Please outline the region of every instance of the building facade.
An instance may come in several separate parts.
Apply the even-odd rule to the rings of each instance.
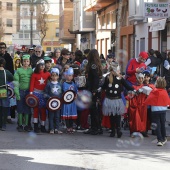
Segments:
[[[140,51],[147,51],[152,48],[152,49],[167,53],[170,49],[170,18],[162,16],[160,18],[159,13],[161,12],[156,13],[157,16],[152,15],[157,11],[154,11],[151,6],[151,8],[148,8],[148,10],[153,10],[150,12],[151,11],[147,11],[151,13],[150,16],[145,18],[144,14],[145,2],[154,3],[157,5],[160,3],[162,4],[165,3],[165,4],[170,3],[169,0],[159,1],[161,0],[150,0],[146,1],[140,0],[138,2],[135,0],[129,0],[129,21],[134,24],[135,30],[134,37],[135,35],[135,56],[137,56],[138,55]],[[170,11],[170,7],[169,6],[168,11]]]
[[[43,50],[46,51],[54,51],[56,49],[62,49],[64,46],[64,44],[60,44],[59,41],[59,16],[57,15],[48,14],[48,16],[47,25],[48,29],[46,33],[46,37],[44,38],[43,45]]]
[[[17,0],[0,0],[0,27],[1,31],[0,36],[0,41],[2,41],[6,43],[8,48],[9,47],[12,46],[12,35],[16,33],[17,29]]]
[[[95,26],[96,28],[95,17],[96,17],[93,11],[88,12],[84,11],[84,7],[86,6],[86,1],[73,0],[73,19],[70,25],[69,33],[77,35],[76,36],[76,41],[75,45],[77,49],[79,49],[83,51],[86,49],[90,49],[95,48],[96,41],[96,37]]]
[[[60,44],[64,44],[70,51],[74,51],[76,49],[75,42],[75,35],[70,33],[69,31],[71,23],[72,23],[73,17],[73,3],[69,0],[60,0],[59,3],[59,11],[60,9],[59,18],[59,40]],[[67,43],[67,47],[66,45]]]
[[[115,0],[86,0],[87,4],[84,10],[87,11],[92,11],[97,14],[96,15],[96,47],[100,53],[98,54],[102,54],[106,57],[108,53],[108,50],[111,49],[113,53],[115,53],[116,47],[116,43],[119,43],[119,47],[118,51],[116,55],[117,59],[121,65],[122,71],[125,70],[128,60],[134,56],[134,35],[133,37],[134,30],[134,26],[129,23],[128,18],[128,1],[126,0],[117,1]],[[122,10],[120,12],[120,20],[118,21],[117,22],[118,14],[118,10]],[[119,41],[120,42],[116,42],[116,36],[118,38],[117,41]],[[121,8],[119,8],[120,3],[121,3]]]
[[[28,0],[18,0],[17,3],[18,3],[17,18],[17,33],[15,34],[13,34],[13,42],[14,46],[21,46],[23,45],[29,47],[33,45],[39,45],[41,41],[40,37],[40,33],[37,27],[37,23],[38,7],[39,4],[34,1],[32,2]],[[31,27],[31,21],[32,23],[32,28]],[[31,16],[32,14],[32,18]],[[31,28],[32,30],[31,32]]]

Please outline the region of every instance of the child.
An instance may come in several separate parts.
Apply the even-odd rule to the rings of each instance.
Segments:
[[[121,123],[121,115],[125,113],[125,106],[121,97],[121,93],[123,89],[123,86],[127,88],[125,89],[132,90],[133,90],[133,87],[129,86],[120,74],[120,68],[117,62],[111,64],[109,70],[110,70],[110,74],[105,78],[105,82],[102,88],[102,89],[106,90],[106,96],[103,103],[103,107],[102,110],[104,115],[107,116],[109,115],[110,117],[111,128],[112,132],[111,131],[110,137],[114,137],[115,135],[115,126],[117,130],[117,136],[119,139],[122,135],[120,123]]]
[[[157,146],[162,146],[167,142],[166,135],[166,130],[165,126],[166,114],[167,106],[170,105],[170,100],[167,91],[165,90],[166,86],[166,82],[165,78],[161,77],[158,77],[157,81],[156,79],[155,87],[157,87],[153,90],[151,92],[148,97],[145,101],[144,103],[145,105],[149,105],[151,106],[152,116],[152,123],[156,123],[157,126],[156,131],[157,138],[158,142],[157,141]]]
[[[18,121],[19,126],[18,129],[19,132],[25,131],[29,132],[30,130],[28,126],[29,118],[29,117],[31,114],[31,108],[27,106],[27,105],[25,102],[25,98],[29,93],[30,79],[33,72],[32,68],[29,67],[30,63],[30,55],[23,55],[22,58],[22,63],[23,67],[17,69],[17,70],[14,75],[15,84],[14,91],[16,96],[17,102]],[[24,123],[23,121],[23,116],[25,121]]]
[[[67,63],[66,66],[65,64],[61,72],[61,81],[60,82],[61,84],[66,80],[65,73],[70,67]]]
[[[59,72],[58,68],[52,68],[51,71],[51,81],[49,82],[48,83],[45,89],[45,97],[48,97],[46,98],[57,96],[55,97],[61,98],[62,94],[61,84],[58,82],[59,76]],[[52,111],[47,112],[49,113],[49,124],[50,134],[59,133],[57,134],[61,134],[63,133],[59,130],[60,116],[60,110],[58,110],[51,112]],[[55,121],[55,126],[56,126],[54,129],[54,119]]]
[[[20,60],[21,60],[20,56],[16,54],[14,58],[14,71],[16,71],[19,67],[20,69],[21,65]]]
[[[50,57],[46,56],[44,58],[45,63],[45,67],[46,71],[50,72],[50,70],[52,66],[52,59]]]
[[[146,100],[147,96],[147,95],[141,92],[140,94],[140,92],[143,86],[144,86],[143,84],[144,78],[144,74],[140,73],[136,73],[137,84],[133,86],[136,91],[139,92],[139,93],[129,100],[129,106],[128,110],[129,116],[129,124],[131,137],[134,137],[133,132],[140,132],[144,137],[148,137],[147,133],[147,107],[143,105],[143,102]]]
[[[155,87],[154,84],[151,84],[151,78],[150,71],[149,70],[145,70],[144,72],[143,70],[144,78],[144,83],[143,81],[144,86],[147,86],[151,88],[152,89],[156,88]],[[151,125],[152,120],[151,113],[151,107],[149,106],[147,106],[147,130],[149,130]],[[156,134],[155,133],[154,129],[153,131],[152,129],[152,135]]]
[[[62,114],[62,118],[65,119],[67,129],[67,133],[73,133],[73,120],[77,119],[77,108],[74,100],[72,103],[68,104],[64,104],[63,107]],[[73,68],[70,67],[65,73],[65,75],[66,81],[64,82],[62,86],[63,92],[65,92],[69,90],[71,90],[75,91],[76,94],[77,92],[77,88],[74,82],[73,81],[73,77],[74,73]]]
[[[47,82],[50,77],[50,73],[45,70],[45,63],[43,59],[40,59],[37,63],[36,67],[33,74],[32,73],[30,84],[30,94],[34,94],[39,99],[39,103],[38,107],[35,107],[33,112],[34,122],[34,131],[35,133],[39,133],[38,125],[38,121],[39,113],[41,113],[41,132],[46,132],[45,126],[46,116],[46,101],[44,97],[44,90],[46,86]]]
[[[5,131],[6,129],[6,121],[8,113],[10,107],[10,103],[9,99],[7,95],[8,94],[7,89],[6,87],[8,87],[4,85],[7,85],[7,82],[9,82],[13,81],[13,76],[9,71],[4,69],[6,63],[4,59],[2,58],[0,58],[0,86],[4,86],[5,86],[0,88],[0,95],[1,93],[0,102],[0,130]]]
[[[146,70],[141,73],[144,74],[144,79],[143,83],[144,85],[149,87],[153,89],[155,88],[154,84],[151,84],[151,75],[149,70]]]

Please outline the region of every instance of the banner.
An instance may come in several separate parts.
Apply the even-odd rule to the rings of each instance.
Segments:
[[[170,3],[144,3],[144,17],[149,18],[166,18],[170,17],[169,10],[170,12]]]

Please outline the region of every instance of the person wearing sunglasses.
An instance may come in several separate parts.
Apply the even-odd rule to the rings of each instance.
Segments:
[[[35,52],[31,57],[31,64],[32,68],[35,68],[36,66],[37,61],[41,59],[43,59],[44,55],[42,54],[43,50],[42,52],[42,46],[38,45],[35,47]]]
[[[70,52],[66,49],[64,49],[66,48],[62,49],[61,54],[62,55],[58,58],[57,63],[58,64],[62,66],[63,67],[65,66],[63,65],[70,64],[71,64],[70,56]]]
[[[9,53],[7,53],[6,49],[7,47],[5,43],[4,42],[0,42],[0,57],[4,58],[6,63],[5,65],[5,69],[6,69],[12,73],[13,75],[14,73],[13,62],[12,58]]]

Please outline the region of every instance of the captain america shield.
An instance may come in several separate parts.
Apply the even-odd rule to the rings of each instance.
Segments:
[[[66,104],[72,103],[74,101],[75,97],[75,92],[73,90],[69,90],[65,92],[62,97],[62,101]]]
[[[14,95],[14,89],[8,85],[8,98],[12,98]]]
[[[33,108],[38,106],[39,100],[36,96],[32,94],[29,94],[27,95],[25,101],[26,99],[26,103],[28,106]]]
[[[47,109],[50,111],[55,111],[60,109],[62,104],[60,99],[57,97],[52,97],[48,99],[47,104]]]

